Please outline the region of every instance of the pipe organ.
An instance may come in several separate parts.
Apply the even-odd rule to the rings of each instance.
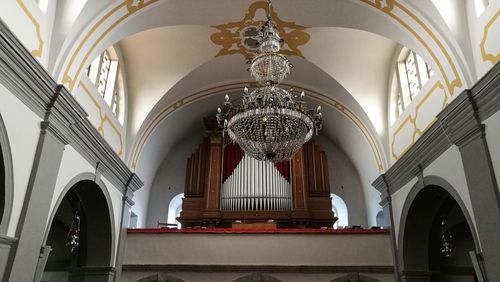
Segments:
[[[197,226],[228,227],[236,220],[251,223],[265,222],[269,220],[276,222],[278,227],[293,227],[302,226],[315,227],[332,226],[336,219],[332,211],[329,184],[327,156],[319,147],[311,141],[305,144],[290,161],[275,163],[259,161],[245,154],[238,145],[230,142],[224,142],[219,134],[212,134],[204,140],[188,159],[186,167],[185,190],[181,213],[178,219],[184,227]]]
[[[289,162],[285,162],[276,164],[270,162],[260,161],[244,154],[237,144],[230,143],[224,148],[223,167],[223,181],[221,191],[221,211],[268,211],[291,210],[291,187],[289,173]]]

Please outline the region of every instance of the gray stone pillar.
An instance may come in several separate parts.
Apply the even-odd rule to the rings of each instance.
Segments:
[[[485,126],[481,124],[476,105],[469,92],[467,94],[457,98],[453,101],[454,107],[448,107],[454,111],[444,111],[439,116],[444,129],[452,142],[459,147],[461,155],[476,225],[477,233],[479,239],[484,260],[485,275],[488,281],[500,281],[500,197],[498,188],[485,135]]]
[[[31,173],[16,233],[18,240],[17,244],[13,249],[11,260],[10,270],[7,274],[8,281],[33,281],[35,274],[46,228],[46,224],[49,217],[51,203],[64,149],[66,143],[61,138],[51,127],[50,122],[42,122],[42,127],[34,159]]]
[[[392,199],[390,193],[389,186],[385,178],[385,174],[381,174],[373,183],[372,186],[376,188],[381,194],[381,200],[380,204],[383,208],[384,220],[384,226],[390,226],[391,245],[393,262],[394,268],[394,281],[399,281],[399,270],[398,251],[394,227],[394,220],[392,206]]]
[[[130,218],[131,212],[131,207],[135,204],[132,200],[133,194],[129,189],[125,189],[125,194],[122,199],[122,208],[120,228],[118,247],[116,259],[116,270],[115,281],[121,281],[122,267],[124,256],[125,247],[127,234],[127,229],[129,225]]]
[[[0,235],[0,281],[7,281],[5,280],[7,279],[4,280],[4,274],[6,274],[7,270],[7,266],[8,260],[11,252],[12,246],[17,242],[16,238],[9,237],[4,235]]]

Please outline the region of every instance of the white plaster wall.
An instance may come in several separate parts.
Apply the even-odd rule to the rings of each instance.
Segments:
[[[25,196],[39,136],[41,118],[36,115],[2,85],[0,83],[0,113],[4,121],[10,144],[13,164],[13,186],[14,184],[12,211],[7,234],[9,236],[14,236],[17,226]]]
[[[398,242],[398,238],[400,225],[401,215],[402,217],[402,212],[406,199],[412,187],[416,184],[417,180],[417,178],[416,177],[411,180],[405,185],[392,195],[392,207],[394,222],[393,230],[396,237],[396,245]]]
[[[494,170],[496,178],[497,184],[500,183],[500,125],[500,112],[497,112],[485,121],[483,122],[486,126],[486,138],[491,156],[492,163]],[[500,189],[500,185],[498,188]]]
[[[467,66],[473,77],[475,77],[475,69],[474,60],[472,54],[472,49],[468,24],[467,9],[467,2],[472,2],[476,0],[431,0],[436,7],[440,14],[442,19],[455,39],[468,65]],[[437,17],[433,18],[434,22],[438,22]],[[443,26],[442,29],[448,31]]]
[[[343,199],[347,205],[349,225],[361,225],[365,227],[368,227],[367,215],[365,201],[365,197],[358,172],[356,168],[346,154],[333,142],[327,138],[321,135],[315,137],[315,141],[326,154],[328,158],[328,162],[330,185],[330,191]],[[369,199],[378,203],[380,198]]]
[[[56,7],[56,1],[48,1],[47,11],[43,13],[34,0],[3,0],[1,6],[0,13],[0,17],[15,34],[29,51],[40,50],[32,54],[41,62],[43,66],[47,67],[49,55],[51,36],[55,13]]]
[[[167,222],[168,208],[169,204],[172,198],[178,194],[183,193],[185,188],[185,180],[187,160],[190,155],[194,153],[199,144],[201,144],[203,140],[203,133],[201,133],[185,138],[183,142],[174,147],[167,156],[160,167],[157,172],[151,189],[148,210],[147,222],[146,227],[157,227],[158,221],[163,222]]]
[[[477,72],[476,81],[484,75],[487,71],[493,67],[494,61],[489,60],[481,53],[481,42],[484,41],[484,49],[486,54],[491,54],[498,57],[500,50],[500,20],[497,12],[500,10],[500,0],[490,0],[490,4],[486,8],[479,16],[476,13],[474,2],[477,0],[471,0],[466,2],[467,8],[467,15],[469,22],[469,29],[475,65]],[[489,22],[491,24],[486,36],[485,35],[486,26]],[[497,58],[495,62],[499,62]]]
[[[163,265],[168,264],[255,265],[362,265],[388,266],[393,264],[391,252],[389,233],[373,234],[234,234],[157,233],[128,233],[125,252],[124,264],[156,264]]]
[[[467,184],[463,165],[460,152],[457,146],[452,146],[439,157],[430,165],[424,169],[423,173],[424,177],[428,175],[432,175],[439,176],[448,182],[455,190],[459,195],[465,206],[471,218],[475,229],[475,220]]]

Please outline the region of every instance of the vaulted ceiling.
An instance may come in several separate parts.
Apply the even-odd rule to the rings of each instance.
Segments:
[[[98,1],[88,0],[72,29],[66,32],[75,34],[62,44],[60,56],[54,63],[54,75],[64,80],[76,63],[66,60],[69,50],[75,50],[76,61],[88,62],[104,49],[113,44],[119,48],[125,69],[127,89],[127,161],[149,186],[159,166],[172,148],[195,130],[203,130],[202,117],[213,114],[227,92],[234,100],[240,95],[242,87],[252,82],[246,66],[247,58],[251,56],[253,33],[252,28],[266,19],[267,1],[229,0],[206,1],[196,0],[183,0],[159,1],[154,0],[126,1],[119,5],[112,1]],[[418,16],[419,8],[426,5],[432,8],[428,14],[437,14],[430,0],[417,5],[415,9],[403,2],[368,0],[347,0],[343,1],[321,0],[273,0],[273,17],[285,42],[283,49],[294,65],[291,76],[283,83],[305,89],[310,103],[323,105],[325,121],[323,134],[341,147],[357,167],[368,198],[377,203],[377,194],[369,185],[387,167],[388,127],[388,95],[395,54],[399,44],[406,46],[417,52],[436,69],[442,69],[447,76],[447,62],[439,60],[440,55],[412,25],[426,27]],[[78,45],[81,31],[93,26],[101,33]]]

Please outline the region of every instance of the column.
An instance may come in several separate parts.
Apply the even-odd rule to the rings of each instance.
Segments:
[[[500,281],[500,239],[500,197],[498,188],[485,135],[485,129],[484,124],[481,124],[476,105],[470,92],[465,93],[468,94],[457,97],[438,117],[441,122],[443,128],[452,142],[459,147],[464,169],[476,225],[477,234],[479,239],[484,260],[485,275],[488,281]]]
[[[119,238],[115,267],[116,269],[116,273],[114,281],[121,281],[122,268],[125,250],[126,241],[127,235],[127,230],[129,225],[131,213],[131,209],[134,204],[132,200],[133,194],[127,187],[125,191],[124,195],[122,199],[122,205],[121,218]],[[132,178],[135,174],[130,177]]]
[[[21,214],[16,232],[18,243],[12,250],[11,265],[10,273],[6,275],[8,281],[33,281],[35,274],[46,228],[46,224],[49,217],[50,207],[59,170],[62,159],[65,143],[55,132],[52,128],[50,122],[42,122],[42,127],[37,147],[30,177]]]
[[[381,200],[380,204],[383,208],[384,220],[384,226],[390,226],[391,245],[393,262],[394,266],[394,281],[399,281],[399,270],[398,251],[395,232],[394,227],[394,220],[392,206],[392,199],[390,193],[389,186],[385,178],[385,174],[381,174],[373,183],[372,186],[378,190],[381,194]]]

